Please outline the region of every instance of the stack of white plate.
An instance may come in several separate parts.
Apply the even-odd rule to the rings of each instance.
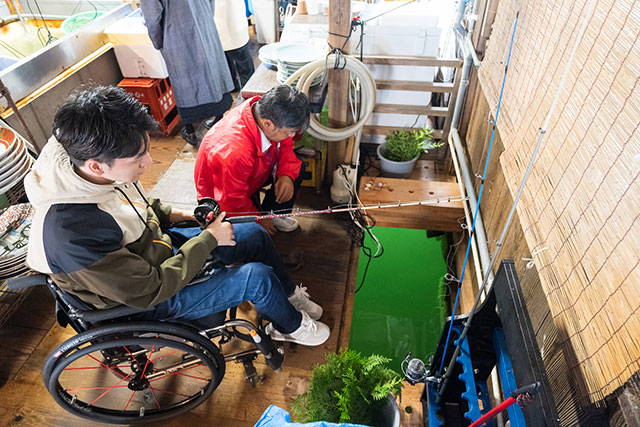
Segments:
[[[3,194],[20,182],[29,171],[34,161],[30,154],[28,153],[25,141],[16,134],[12,129],[0,127],[0,194]]]
[[[277,58],[275,55],[275,51],[280,45],[279,41],[278,43],[273,43],[265,45],[259,49],[258,54],[260,61],[268,68],[273,70],[277,70]]]
[[[27,247],[32,218],[34,214],[34,208],[28,203],[9,206],[0,212],[0,279],[4,279],[21,275],[25,273],[29,270],[25,263],[27,252]]]
[[[313,45],[305,43],[280,43],[278,47],[274,49],[274,54],[277,59],[277,69],[278,67],[277,78],[278,82],[283,83],[300,68],[308,63],[324,57],[326,53],[323,49]],[[312,86],[321,83],[323,76],[323,72],[312,81]]]

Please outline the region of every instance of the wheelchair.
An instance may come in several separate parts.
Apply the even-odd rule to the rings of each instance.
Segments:
[[[46,388],[57,403],[72,414],[95,421],[117,424],[125,424],[163,420],[191,410],[208,399],[221,381],[225,373],[225,362],[232,361],[243,363],[246,378],[254,388],[261,379],[252,363],[261,353],[270,369],[279,370],[284,360],[283,347],[275,345],[270,336],[265,333],[260,318],[257,326],[246,320],[236,318],[236,308],[207,317],[207,326],[185,323],[135,320],[147,310],[124,306],[100,310],[94,308],[59,288],[50,277],[41,274],[10,279],[9,288],[15,290],[41,285],[47,286],[55,299],[57,322],[63,327],[70,326],[78,333],[60,345],[49,355],[44,365],[42,375]],[[236,349],[228,354],[223,354],[222,347],[236,338],[249,343],[248,349]]]

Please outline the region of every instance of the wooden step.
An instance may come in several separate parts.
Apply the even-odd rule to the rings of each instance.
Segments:
[[[388,135],[395,130],[405,130],[410,132],[416,128],[405,128],[394,126],[370,125],[364,125],[362,134]],[[444,138],[444,134],[443,130],[433,130],[433,139],[437,140],[441,140]]]
[[[367,212],[374,217],[378,226],[458,232],[462,229],[457,218],[464,218],[464,213],[462,201],[455,201],[447,202],[448,198],[455,199],[460,197],[459,185],[455,182],[449,182],[378,177],[362,177],[359,189],[359,197],[364,205],[369,206],[378,204],[383,205],[398,203],[403,203],[441,199],[440,203],[397,207],[381,209],[369,209]],[[371,189],[365,190],[366,185],[371,183]],[[382,188],[375,191],[381,184]]]

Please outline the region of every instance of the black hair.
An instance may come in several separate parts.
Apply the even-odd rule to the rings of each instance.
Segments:
[[[72,93],[58,109],[53,119],[53,134],[70,156],[71,162],[77,166],[83,166],[88,159],[94,159],[112,165],[114,159],[135,156],[148,147],[149,142],[147,132],[157,129],[157,124],[143,104],[121,88],[110,86],[83,87],[76,92]]]
[[[281,129],[285,128],[300,131],[305,130],[309,124],[310,116],[310,104],[307,96],[295,87],[284,85],[280,85],[271,89],[262,96],[256,103],[256,112],[259,118],[271,120],[276,128]]]

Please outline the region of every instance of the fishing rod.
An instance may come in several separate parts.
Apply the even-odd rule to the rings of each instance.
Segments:
[[[427,205],[435,205],[444,203],[459,202],[467,200],[467,197],[453,196],[446,197],[424,200],[408,202],[399,201],[394,203],[380,203],[373,205],[327,207],[326,209],[314,210],[305,210],[297,209],[289,213],[279,213],[271,212],[267,214],[258,214],[227,217],[225,220],[231,223],[242,223],[255,222],[268,219],[330,214],[359,211]],[[207,197],[199,200],[198,205],[194,210],[194,216],[197,222],[205,227],[219,216],[221,212],[220,205],[215,199]]]

